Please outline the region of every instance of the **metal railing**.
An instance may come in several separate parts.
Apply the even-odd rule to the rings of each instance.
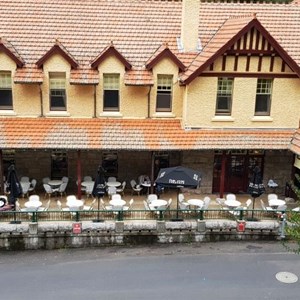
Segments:
[[[13,223],[26,222],[49,222],[72,221],[76,222],[83,221],[102,221],[143,220],[163,220],[167,221],[196,220],[217,219],[240,220],[269,220],[280,219],[282,212],[259,210],[236,210],[232,211],[219,209],[195,210],[174,210],[169,209],[167,210],[158,210],[154,211],[144,210],[137,210],[119,211],[111,210],[73,211],[61,211],[55,210],[30,212],[22,211],[0,211],[0,222],[9,222]],[[286,211],[287,215],[290,211]]]

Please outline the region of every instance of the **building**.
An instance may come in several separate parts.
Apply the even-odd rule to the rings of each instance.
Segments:
[[[85,174],[95,174],[99,164],[103,165],[109,174],[128,181],[144,173],[154,179],[160,167],[182,164],[199,170],[203,173],[202,192],[246,192],[252,168],[257,164],[261,167],[265,183],[271,178],[277,182],[282,192],[295,171],[295,154],[300,155],[299,147],[300,75],[300,18],[300,5],[295,1],[290,4],[267,4],[203,2],[198,0],[86,0],[32,0],[11,0],[1,2],[0,35],[0,158],[2,175],[6,175],[7,165],[14,161],[19,174],[36,178],[69,176],[74,185]]]

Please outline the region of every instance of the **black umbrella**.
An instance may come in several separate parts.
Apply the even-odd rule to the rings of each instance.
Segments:
[[[201,179],[201,173],[192,169],[180,166],[175,166],[177,167],[164,168],[160,169],[159,173],[156,180],[155,179],[156,185],[164,187],[176,188],[178,189],[178,193],[179,195],[179,190],[181,187],[185,187],[196,188],[199,186]],[[179,207],[178,194],[177,196],[177,213],[176,220],[180,220],[178,218],[178,205]]]
[[[13,208],[14,212],[15,211],[15,205],[16,199],[20,197],[22,194],[22,187],[18,179],[14,164],[13,166],[12,164],[8,169],[7,186],[7,190],[9,193],[9,203]],[[14,222],[12,223],[21,223],[16,221],[16,214],[14,213]]]
[[[251,179],[249,183],[248,189],[248,193],[252,196],[253,200],[252,221],[253,219],[254,221],[253,217],[255,204],[255,199],[261,195],[265,192],[265,188],[262,181],[261,171],[259,167],[257,166],[254,167],[253,172]]]
[[[105,190],[106,185],[104,173],[105,173],[105,171],[102,166],[99,166],[97,171],[97,175],[96,176],[95,181],[92,192],[92,195],[98,199],[98,208],[97,219],[92,221],[97,222],[99,222],[104,221],[99,219],[100,202],[100,198],[104,196],[106,188]]]

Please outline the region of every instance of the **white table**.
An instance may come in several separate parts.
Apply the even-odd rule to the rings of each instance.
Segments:
[[[85,181],[81,182],[81,185],[86,188],[87,186],[94,185],[95,182],[93,181]]]
[[[236,200],[225,200],[224,204],[225,202],[225,206],[226,205],[230,208],[236,208],[240,206],[241,206],[241,202]]]
[[[279,206],[286,204],[286,201],[279,199],[270,199],[268,202],[270,207],[275,208],[275,209]]]
[[[119,187],[121,184],[121,182],[115,181],[110,181],[112,182],[108,182],[105,184],[109,187]]]
[[[56,188],[60,186],[63,182],[62,180],[51,180],[47,183],[53,188]]]
[[[38,200],[39,201],[34,200],[36,201],[29,201],[25,202],[24,206],[27,208],[36,210],[40,207],[42,206],[42,202]]]
[[[82,206],[83,208],[84,203],[83,201],[78,199],[74,199],[74,200],[67,201],[66,205],[71,209],[69,210],[77,210],[81,208]]]
[[[204,202],[203,200],[199,199],[191,199],[187,200],[187,203],[190,205],[197,206],[201,208],[203,206]]]
[[[124,206],[126,203],[126,201],[122,199],[113,199],[109,201],[109,204],[113,206]]]
[[[149,205],[150,208],[157,209],[157,208],[162,206],[166,206],[168,202],[166,200],[160,199],[156,199],[158,200],[153,200]]]

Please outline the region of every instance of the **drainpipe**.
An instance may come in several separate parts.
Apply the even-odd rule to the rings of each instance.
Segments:
[[[97,114],[96,104],[97,102],[96,87],[96,85],[94,85],[94,113],[93,118],[96,118]]]
[[[81,199],[81,181],[82,183],[81,178],[81,151],[79,150],[77,150],[77,199]]]
[[[2,149],[0,149],[0,188],[1,192],[4,196],[5,193],[4,188],[4,182],[3,178],[4,174],[3,169],[3,156]]]
[[[150,84],[148,94],[147,95],[148,105],[147,118],[150,118],[150,95],[152,86]]]
[[[44,117],[43,108],[43,95],[42,91],[41,84],[39,84],[39,88],[40,98],[41,109],[41,113],[40,117]]]
[[[155,158],[155,154],[152,150],[151,152],[151,176],[150,180],[151,178],[151,182],[150,193],[153,194],[154,192],[154,170]]]
[[[226,163],[226,152],[225,149],[222,153],[221,171],[220,186],[220,198],[223,198],[224,196],[224,191],[225,179]]]

